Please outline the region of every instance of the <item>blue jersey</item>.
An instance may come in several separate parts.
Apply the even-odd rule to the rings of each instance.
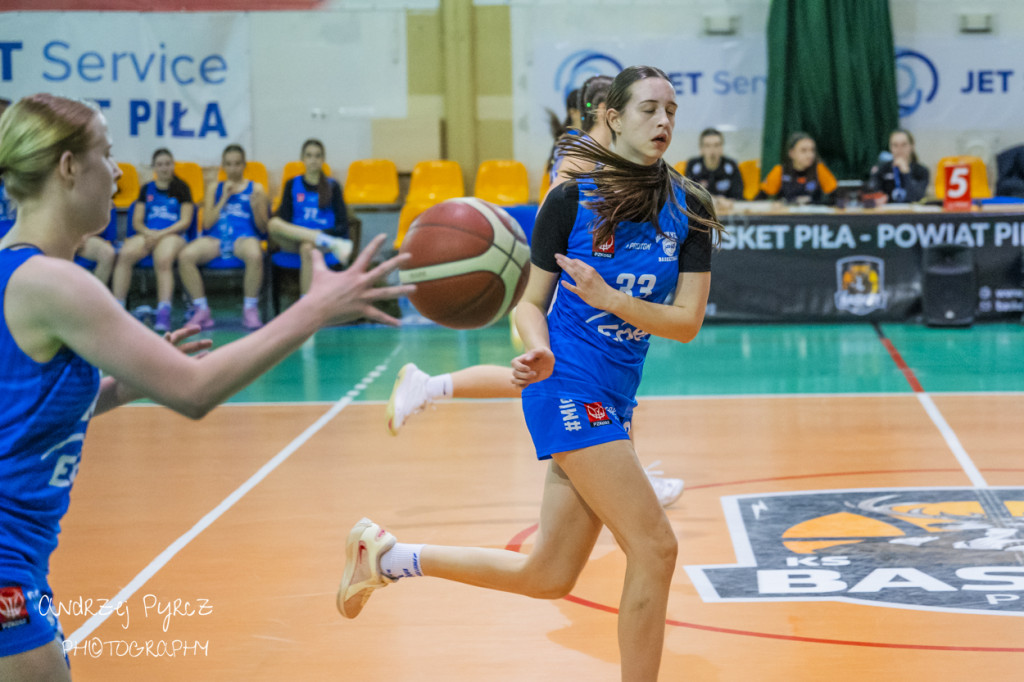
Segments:
[[[244,190],[229,197],[220,211],[219,218],[210,235],[223,241],[227,239],[233,240],[242,237],[257,237],[257,230],[251,204],[254,183],[250,180]],[[215,201],[219,201],[223,193],[224,182],[220,182],[216,188]]]
[[[612,401],[634,402],[649,344],[648,333],[610,313],[592,307],[575,294],[557,285],[555,298],[547,317],[551,347],[556,359],[553,375],[547,380],[530,386],[523,392],[554,393],[566,386],[584,386],[591,395],[595,391]],[[659,215],[660,235],[651,223],[620,222],[611,238],[596,245],[592,228],[598,217],[586,205],[585,192],[595,189],[592,181],[580,180],[579,187],[582,198],[568,240],[566,256],[584,261],[596,269],[608,285],[634,297],[658,303],[671,303],[678,282],[680,246],[689,232],[688,219],[680,207],[685,205],[685,194],[681,187],[675,189],[679,207],[667,200]],[[559,280],[573,281],[563,270]]]
[[[144,222],[147,228],[154,230],[162,230],[178,222],[181,218],[182,204],[181,200],[167,191],[158,188],[155,181],[150,181],[143,190],[145,197],[145,209]]]
[[[77,473],[86,429],[95,408],[100,379],[98,370],[69,349],[63,347],[49,362],[39,363],[31,359],[17,346],[4,319],[0,319],[0,352],[4,390],[0,392],[0,583],[13,582],[48,587],[46,579],[50,554],[56,548],[61,519],[68,508],[71,485]],[[0,300],[4,300],[8,283],[13,272],[27,260],[42,252],[34,248],[0,249]]]
[[[320,202],[319,192],[309,190],[305,187],[301,175],[291,182],[292,212],[292,223],[299,226],[315,229],[327,230],[335,227],[335,214],[332,205],[329,200],[322,208]],[[332,178],[328,178],[329,191],[333,192],[333,186],[337,182]]]
[[[1,178],[0,180],[0,238],[6,235],[13,225],[16,219],[16,207],[14,203],[7,194],[5,186]]]

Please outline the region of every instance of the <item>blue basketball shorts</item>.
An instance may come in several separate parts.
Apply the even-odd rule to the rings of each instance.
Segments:
[[[23,653],[45,645],[55,640],[62,644],[64,637],[50,593],[31,586],[0,582],[0,657]]]
[[[605,395],[581,395],[579,389],[574,388],[562,393],[541,393],[537,391],[524,392],[522,402],[525,419],[536,449],[537,457],[541,460],[550,459],[553,454],[587,447],[617,440],[628,440],[635,401],[623,399],[610,399]]]

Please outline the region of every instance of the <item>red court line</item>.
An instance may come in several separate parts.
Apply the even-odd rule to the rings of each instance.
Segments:
[[[666,618],[666,625],[726,634],[808,643],[893,649],[980,652],[991,653],[1024,653],[1024,648],[1000,647],[978,647],[935,645],[923,645],[858,641],[808,637],[741,630],[685,622]],[[820,474],[812,474],[716,483],[688,487],[689,489],[717,487],[747,483],[836,476],[861,475],[889,473],[959,472],[959,469],[922,469],[916,470],[863,471],[859,472],[839,472]],[[509,551],[519,551],[528,537],[538,530],[540,524],[533,524],[516,534],[505,547]],[[562,599],[569,602],[613,614],[618,614],[617,608],[595,602],[570,594]],[[1001,471],[1024,471],[1024,469],[1004,469]]]
[[[906,363],[899,352],[892,343],[885,335],[881,328],[880,324],[874,321],[873,326],[880,340],[899,370],[901,371],[912,389],[916,394],[925,392],[913,371]]]

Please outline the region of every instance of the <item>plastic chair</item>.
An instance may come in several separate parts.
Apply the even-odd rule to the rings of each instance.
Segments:
[[[425,203],[432,205],[451,198],[465,196],[463,176],[460,165],[456,161],[448,160],[433,160],[418,162],[413,170],[407,199],[407,203]]]
[[[202,204],[205,193],[205,182],[202,168],[196,163],[184,161],[175,161],[174,174],[188,185],[191,193],[193,201],[197,207]]]
[[[269,195],[269,175],[264,163],[257,161],[248,161],[243,172],[243,178],[260,184]],[[217,180],[219,182],[226,181],[227,175],[221,167],[218,171]]]
[[[993,197],[987,174],[987,169],[984,162],[980,157],[968,155],[944,157],[938,162],[935,178],[935,193],[937,198],[944,199],[946,194],[945,179],[945,167],[956,165],[970,165],[970,178],[972,199],[987,199]]]
[[[393,161],[382,159],[366,159],[352,162],[349,166],[343,193],[346,204],[353,205],[380,204],[392,204],[397,201],[399,194],[399,185],[397,169]]]
[[[286,163],[282,171],[281,185],[280,190],[274,200],[272,208],[272,212],[276,212],[282,199],[282,193],[287,182],[292,178],[305,174],[305,164],[301,160],[297,161],[291,161]],[[330,165],[325,161],[322,166],[322,172],[329,177],[333,175]]]
[[[399,248],[413,220],[429,207],[448,199],[464,196],[464,187],[461,167],[456,161],[446,160],[433,160],[418,162],[413,171],[405,204],[400,212],[397,237],[394,242],[395,249]]]
[[[541,179],[538,194],[538,200],[542,203],[551,185],[551,179],[550,174],[545,167],[541,175]]]
[[[739,163],[738,166],[743,182],[743,198],[748,201],[754,200],[760,191],[760,162],[756,159],[751,159]]]
[[[513,160],[485,160],[478,168],[473,196],[501,206],[509,206],[527,203],[529,199],[529,183],[527,169],[523,163]]]
[[[673,167],[677,170],[680,174],[685,176],[686,172],[687,164],[687,160],[677,162]]]
[[[126,209],[134,203],[138,198],[141,189],[140,182],[137,170],[133,164],[122,162],[117,163],[123,175],[117,180],[117,191],[112,199],[116,209]]]

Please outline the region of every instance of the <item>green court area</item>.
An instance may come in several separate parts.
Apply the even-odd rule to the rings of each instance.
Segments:
[[[708,323],[693,342],[686,344],[653,338],[639,395],[644,396],[882,393],[907,393],[912,388],[872,325],[867,323],[816,325],[725,325]],[[456,331],[432,325],[416,325],[395,329],[361,324],[323,330],[280,365],[232,399],[242,402],[336,401],[355,388],[357,401],[387,400],[395,372],[408,361],[434,374],[482,363],[506,365],[515,354],[506,322],[484,330]],[[880,328],[925,390],[931,392],[977,392],[1024,391],[1024,325],[1008,322],[978,325],[965,329],[938,329],[915,325],[884,324]],[[216,330],[211,333],[217,346],[239,337],[238,331]]]

